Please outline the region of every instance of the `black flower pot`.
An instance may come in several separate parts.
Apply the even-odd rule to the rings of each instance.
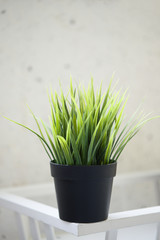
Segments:
[[[80,166],[74,166],[60,165],[50,162],[51,174],[54,178],[58,208],[59,210],[59,215],[61,219],[67,221],[71,222],[84,223],[89,223],[101,221],[106,220],[108,216],[109,207],[112,188],[113,178],[116,174],[116,168],[117,164],[115,163],[104,165]]]

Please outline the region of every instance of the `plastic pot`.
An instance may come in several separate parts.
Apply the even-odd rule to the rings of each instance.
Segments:
[[[71,222],[82,223],[89,223],[101,221],[106,220],[108,216],[111,195],[112,189],[113,178],[116,174],[116,168],[117,164],[115,163],[104,165],[78,166],[74,165],[72,166],[64,165],[60,165],[50,162],[51,174],[54,178],[55,187],[60,219]]]

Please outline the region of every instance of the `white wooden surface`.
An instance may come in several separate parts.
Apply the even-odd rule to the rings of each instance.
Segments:
[[[108,220],[96,223],[86,224],[71,223],[60,220],[58,214],[58,209],[27,198],[25,196],[31,196],[36,198],[42,194],[46,194],[51,191],[53,192],[53,184],[44,184],[35,186],[21,187],[13,189],[4,189],[0,191],[0,207],[3,208],[9,209],[14,212],[16,222],[18,227],[19,237],[20,240],[27,240],[31,237],[35,240],[40,240],[42,236],[39,222],[43,228],[43,233],[45,234],[46,240],[55,240],[56,238],[54,231],[54,228],[62,230],[61,235],[58,236],[59,239],[71,240],[76,238],[67,234],[71,233],[77,236],[81,236],[80,239],[97,239],[101,236],[103,240],[110,240],[133,239],[140,240],[142,239],[138,234],[139,239],[134,235],[137,230],[142,233],[142,232],[147,234],[142,238],[148,240],[160,240],[160,206],[158,206],[160,203],[160,172],[153,172],[155,173],[134,174],[136,175],[117,177],[115,183],[123,186],[122,191],[125,190],[125,186],[129,186],[142,181],[149,180],[153,181],[155,190],[156,202],[158,205],[154,207],[144,208],[128,211],[118,212],[110,214]],[[27,216],[30,234],[23,221],[23,216]],[[88,238],[82,238],[89,234]],[[154,230],[154,235],[150,232]],[[64,238],[63,235],[63,231],[65,231]],[[129,233],[130,229],[132,233]],[[101,234],[98,237],[97,234]]]
[[[23,223],[22,216],[17,212],[15,212],[15,219],[18,227],[19,239],[23,240],[27,240],[25,231]]]
[[[156,206],[158,207],[154,207],[141,209],[136,210],[128,211],[117,213],[110,214],[108,220],[102,222],[89,224],[79,224],[78,229],[78,235],[83,235],[92,233],[109,231],[117,229],[125,228],[133,226],[142,225],[156,222],[160,222],[160,206]]]
[[[110,214],[108,220],[100,222],[88,224],[71,223],[60,220],[59,218],[57,209],[38,202],[21,197],[6,193],[2,192],[0,194],[0,207],[4,207],[24,215],[28,216],[32,222],[30,226],[35,226],[35,221],[33,225],[33,219],[37,220],[49,225],[57,228],[74,234],[78,236],[96,233],[109,231],[133,226],[146,224],[160,222],[160,206],[135,210],[116,213]],[[39,235],[35,229],[31,229],[32,233],[34,230],[34,234],[37,240]]]
[[[67,232],[74,233],[72,234],[78,235],[77,230],[77,225],[79,224],[74,223],[70,223],[60,220],[58,215],[58,211],[57,209],[38,202],[25,198],[17,196],[12,194],[1,192],[0,193],[0,206],[25,215],[29,217],[31,217],[37,220],[47,224],[63,230]]]
[[[105,240],[116,240],[117,239],[118,231],[116,230],[110,230],[112,231],[107,231],[105,235]]]

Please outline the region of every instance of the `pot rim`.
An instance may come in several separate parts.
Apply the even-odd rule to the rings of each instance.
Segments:
[[[53,163],[51,160],[50,164],[51,172],[52,177],[57,178],[72,180],[77,180],[96,179],[113,178],[116,174],[117,162],[111,163],[112,164],[98,165],[64,165]]]
[[[50,164],[57,166],[64,167],[102,167],[112,165],[114,164],[117,165],[117,161],[113,161],[112,163],[99,165],[98,164],[92,165],[74,165],[60,164],[54,162],[52,161],[54,160],[50,161]]]

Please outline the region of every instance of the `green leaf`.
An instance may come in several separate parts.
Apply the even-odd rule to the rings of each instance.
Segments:
[[[102,120],[101,118],[97,125],[91,138],[91,140],[88,151],[87,164],[90,165],[91,165],[92,161],[92,157],[91,159],[93,149],[94,147],[94,143],[97,132],[100,125],[102,121]]]
[[[72,146],[74,157],[76,166],[77,165],[82,165],[82,163],[80,155],[77,144],[76,143],[74,136],[71,131],[71,137],[70,138]]]
[[[52,157],[52,159],[50,156],[51,161],[52,160],[54,159],[54,155],[51,149],[46,140],[42,137],[36,132],[30,128],[20,123],[8,118],[4,116],[3,117],[12,122],[18,125],[23,127],[24,128],[28,130],[38,137],[41,141],[41,144],[43,142],[45,144],[49,151]],[[44,145],[43,146],[44,148]],[[46,148],[45,149],[46,151]]]
[[[64,154],[67,165],[73,165],[74,164],[72,156],[69,148],[65,139],[61,136],[57,135],[57,137],[60,143],[63,153]]]
[[[114,137],[114,133],[113,132],[110,138],[109,137],[109,142],[105,153],[104,160],[104,164],[109,164],[111,152],[113,141]]]
[[[92,77],[87,89],[80,85],[76,88],[73,87],[72,78],[70,78],[70,87],[66,96],[65,96],[61,86],[61,93],[59,97],[56,91],[53,93],[52,89],[47,92],[50,106],[50,114],[49,121],[50,125],[44,122],[43,120],[36,117],[29,107],[29,109],[37,125],[39,134],[24,125],[9,119],[11,121],[27,129],[39,138],[46,152],[52,161],[55,161],[59,164],[80,165],[108,164],[117,160],[124,149],[129,142],[147,122],[155,118],[149,118],[149,115],[138,114],[137,109],[127,123],[121,128],[124,118],[124,111],[127,100],[126,94],[127,90],[122,93],[121,88],[118,92],[115,89],[117,85],[112,86],[113,78],[112,76],[107,89],[102,95],[102,83],[95,93],[93,81],[93,77]]]

